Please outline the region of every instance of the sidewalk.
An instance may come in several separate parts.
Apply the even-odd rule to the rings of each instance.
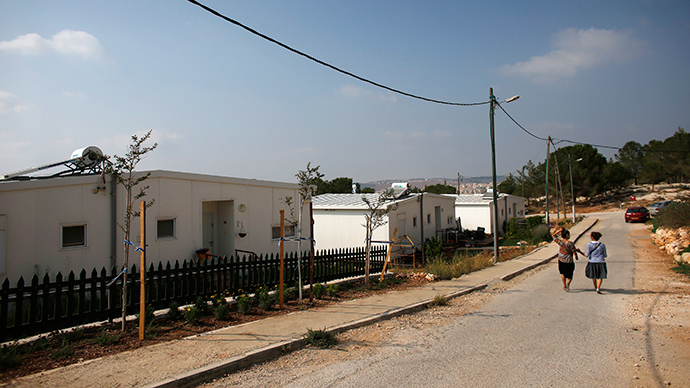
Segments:
[[[557,252],[554,242],[521,257],[452,280],[433,282],[422,287],[349,301],[317,309],[307,310],[222,329],[196,336],[154,345],[21,378],[6,384],[12,387],[91,387],[98,386],[121,387],[183,387],[194,386],[256,363],[277,357],[288,350],[294,350],[304,346],[304,336],[308,329],[325,329],[335,332],[344,331],[426,308],[436,295],[441,294],[451,298],[485,288],[492,281],[507,280],[553,259]],[[596,219],[586,218],[570,230],[575,241],[596,223]]]

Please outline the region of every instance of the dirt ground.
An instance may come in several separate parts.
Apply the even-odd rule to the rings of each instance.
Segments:
[[[671,269],[675,264],[673,258],[660,250],[650,239],[651,231],[645,228],[632,232],[632,236],[636,258],[634,286],[638,293],[631,299],[628,309],[631,330],[644,336],[646,348],[640,350],[639,360],[634,365],[633,387],[655,387],[668,385],[682,387],[690,387],[690,280],[688,276],[675,273]]]
[[[671,257],[659,251],[651,241],[650,232],[643,228],[632,235],[636,257],[634,284],[638,292],[629,302],[627,308],[630,334],[644,336],[645,348],[639,350],[639,359],[631,361],[630,368],[631,388],[668,386],[687,387],[690,380],[690,301],[690,277],[677,274],[669,269],[675,265]],[[294,376],[307,374],[330,364],[364,358],[376,352],[377,348],[387,346],[390,339],[403,335],[410,330],[442,324],[455,318],[477,310],[495,296],[547,267],[542,266],[509,281],[496,284],[484,290],[450,300],[447,306],[437,307],[342,333],[338,336],[339,344],[333,349],[321,349],[309,347],[263,364],[256,365],[248,369],[207,384],[202,387],[280,387],[290,382]]]

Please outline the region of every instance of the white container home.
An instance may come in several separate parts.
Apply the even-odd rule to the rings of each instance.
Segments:
[[[440,237],[441,230],[455,227],[454,212],[454,198],[428,193],[399,196],[388,204],[396,207],[385,217],[387,224],[375,230],[372,240],[375,245],[392,240],[395,229],[397,227],[397,238],[404,236],[409,236],[413,242],[421,244],[426,238],[435,237]],[[380,194],[322,194],[313,198],[314,230],[314,236],[317,250],[364,247],[366,237],[365,216],[368,212],[368,208],[362,198],[366,197],[374,203]]]
[[[463,230],[477,230],[484,227],[485,232],[492,235],[494,230],[493,219],[493,194],[490,190],[483,194],[463,194],[459,195],[447,194],[448,197],[454,198],[455,202],[455,218],[460,220],[459,223]],[[525,199],[522,197],[499,193],[498,196],[498,209],[499,235],[503,235],[502,228],[504,223],[514,217],[521,218],[525,218]]]
[[[123,186],[115,185],[110,177],[96,174],[42,179],[0,181],[0,281],[17,281],[21,275],[27,282],[33,275],[53,277],[59,271],[65,276],[71,271],[91,270],[123,265],[124,235],[118,224],[123,224],[125,211],[125,192]],[[150,186],[144,201],[156,200],[146,212],[146,241],[147,263],[153,263],[193,259],[198,249],[208,249],[210,254],[225,256],[237,254],[267,254],[279,252],[280,210],[290,213],[285,201],[286,197],[298,198],[298,184],[156,170],[143,184]],[[132,223],[132,243],[139,246],[140,220],[136,217]],[[139,264],[139,253],[132,248],[130,252],[130,264]],[[295,243],[286,243],[286,252],[296,251]],[[287,226],[286,235],[295,235],[295,228]],[[309,228],[305,227],[303,235],[308,238]],[[308,217],[308,207],[302,219]]]

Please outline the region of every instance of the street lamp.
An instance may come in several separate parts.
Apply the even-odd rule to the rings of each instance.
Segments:
[[[497,183],[496,172],[495,143],[494,120],[494,114],[495,106],[497,103],[496,98],[493,94],[493,88],[490,88],[489,92],[490,96],[490,134],[491,142],[492,164],[492,180],[493,188],[492,192],[493,198],[493,226],[492,230],[494,243],[494,264],[499,261],[498,230],[499,227],[498,222],[498,200]],[[520,96],[515,96],[503,101],[506,103],[517,100]]]

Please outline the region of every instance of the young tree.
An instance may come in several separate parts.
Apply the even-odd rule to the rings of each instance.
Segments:
[[[319,183],[324,175],[318,171],[320,166],[312,168],[309,161],[306,170],[300,170],[296,175],[299,186],[299,206],[300,210],[299,214],[298,231],[298,261],[302,253],[301,249],[302,217],[304,205],[308,201],[310,205],[310,227],[313,223],[312,212],[312,198],[316,191]],[[310,299],[313,300],[313,275],[314,243],[312,234],[310,248]],[[300,279],[299,296],[300,304],[302,300],[301,271],[298,274]]]
[[[140,137],[136,135],[132,135],[129,147],[129,151],[123,156],[114,155],[106,169],[108,173],[115,177],[118,184],[123,186],[125,191],[125,215],[123,223],[118,225],[124,234],[124,264],[122,296],[122,331],[126,330],[126,313],[128,294],[127,286],[128,280],[127,278],[129,266],[129,249],[131,241],[131,224],[133,219],[139,216],[139,211],[134,207],[134,202],[146,196],[146,191],[150,186],[139,186],[150,176],[150,172],[142,175],[135,173],[135,169],[138,163],[143,159],[145,155],[152,151],[157,147],[157,142],[150,146],[144,146],[144,143],[150,138],[152,130],[149,130],[144,136]],[[149,207],[153,205],[154,201],[150,201],[145,207]],[[138,192],[134,192],[138,186]]]
[[[390,189],[373,199],[366,196],[362,196],[362,201],[367,205],[368,209],[365,215],[366,224],[364,225],[366,229],[366,245],[365,268],[365,283],[369,282],[370,259],[371,243],[373,233],[377,228],[386,224],[387,222],[386,215],[397,208],[397,206],[388,204],[390,201],[394,199],[394,193],[392,189]]]

